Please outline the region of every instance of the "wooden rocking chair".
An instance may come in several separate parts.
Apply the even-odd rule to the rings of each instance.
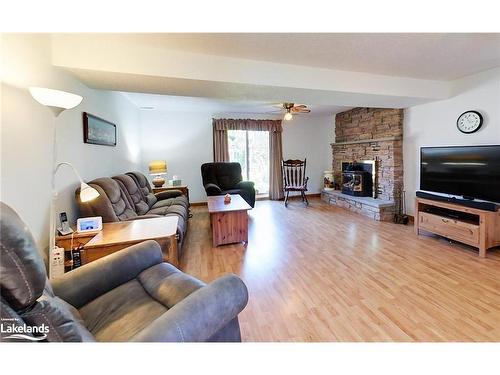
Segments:
[[[305,194],[307,190],[307,184],[309,177],[305,177],[306,167],[306,158],[304,161],[298,160],[294,160],[291,159],[282,161],[283,187],[285,195],[285,207],[287,207],[290,192],[300,192],[302,200],[307,206],[309,203]]]

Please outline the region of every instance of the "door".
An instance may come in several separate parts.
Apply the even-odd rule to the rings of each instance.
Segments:
[[[228,139],[229,157],[231,162],[239,162],[242,168],[242,174],[243,180],[252,181],[255,183],[256,194],[261,195],[268,195],[269,191],[269,131],[264,131],[228,130]]]

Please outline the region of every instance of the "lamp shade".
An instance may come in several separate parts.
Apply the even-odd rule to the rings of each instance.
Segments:
[[[29,89],[30,93],[35,100],[41,104],[48,107],[53,110],[53,111],[56,116],[60,114],[64,110],[73,108],[79,105],[83,99],[82,96],[59,90],[37,87],[30,87]]]
[[[167,165],[166,161],[162,160],[154,160],[156,161],[151,161],[149,164],[149,173],[152,175],[157,175],[166,174],[167,172]]]
[[[80,191],[80,198],[81,202],[87,202],[91,201],[95,199],[100,195],[98,191],[87,184],[83,182],[81,182]]]

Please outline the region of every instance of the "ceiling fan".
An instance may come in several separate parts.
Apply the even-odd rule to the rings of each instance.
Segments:
[[[283,119],[287,121],[292,120],[294,114],[309,113],[312,111],[305,105],[303,104],[297,104],[289,102],[278,104],[274,106],[279,107],[280,107],[282,111],[286,112],[285,113]]]

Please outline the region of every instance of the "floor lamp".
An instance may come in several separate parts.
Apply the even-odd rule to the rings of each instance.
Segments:
[[[57,198],[57,192],[55,184],[55,177],[57,172],[61,166],[65,165],[70,167],[76,175],[80,181],[80,198],[82,202],[87,202],[99,197],[98,191],[85,183],[76,169],[69,162],[63,162],[57,163],[56,145],[57,139],[57,128],[56,119],[64,110],[73,108],[79,105],[84,97],[63,91],[37,87],[29,87],[30,93],[35,100],[50,109],[54,115],[53,132],[53,157],[51,178],[52,200],[51,198],[49,225],[49,259],[55,246],[56,223],[55,216],[55,205]],[[50,269],[51,262],[49,260],[49,274],[51,274]]]

